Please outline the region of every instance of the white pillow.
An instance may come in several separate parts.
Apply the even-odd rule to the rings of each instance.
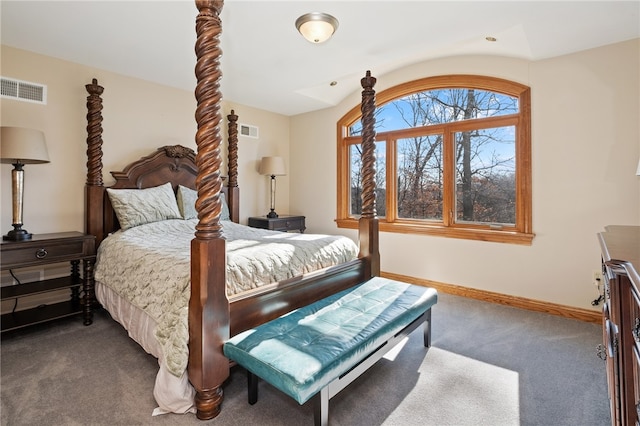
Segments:
[[[177,219],[181,218],[180,213],[172,187],[170,183],[155,187],[143,189],[115,189],[107,188],[108,195],[120,225],[123,230],[144,224],[169,219]]]
[[[180,212],[184,219],[193,219],[198,217],[195,205],[197,198],[197,191],[190,188],[179,185],[177,193],[177,201]],[[220,193],[222,204],[222,208],[220,220],[230,220],[230,214],[224,193]]]

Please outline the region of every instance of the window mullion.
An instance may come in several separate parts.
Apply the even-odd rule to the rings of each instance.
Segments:
[[[337,208],[337,218],[344,218],[349,217],[350,213],[351,185],[351,174],[350,155],[351,143],[348,141],[343,139],[341,143],[338,145],[337,170],[338,177],[337,188],[338,199]]]
[[[455,222],[455,155],[454,132],[448,125],[443,133],[443,213],[443,224],[446,226],[452,226]]]
[[[386,191],[386,222],[394,222],[397,218],[397,200],[398,196],[397,173],[397,139],[390,137],[386,140],[386,180],[387,184]]]

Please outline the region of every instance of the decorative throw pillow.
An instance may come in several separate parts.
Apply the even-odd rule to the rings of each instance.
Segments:
[[[179,209],[184,219],[192,219],[197,218],[197,212],[195,207],[195,203],[197,199],[197,191],[181,185],[179,185],[177,193],[177,201]],[[230,220],[230,216],[228,207],[224,193],[221,193],[222,208],[220,220]]]
[[[183,219],[192,219],[197,218],[197,212],[195,208],[195,203],[197,199],[197,191],[181,185],[179,184],[176,197],[179,210]]]
[[[170,183],[155,187],[142,189],[115,189],[107,188],[107,192],[113,208],[122,229],[124,230],[144,224],[169,219],[177,219],[181,218],[180,213],[172,187]]]
[[[222,203],[222,207],[220,220],[230,220],[230,214],[225,195],[226,194],[222,193],[221,192],[220,197]]]

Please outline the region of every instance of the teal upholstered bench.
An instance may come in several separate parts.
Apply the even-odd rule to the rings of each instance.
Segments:
[[[329,412],[329,399],[339,392],[383,356],[389,350],[424,322],[424,346],[430,348],[431,322],[431,308],[437,301],[436,289],[408,284],[379,277],[375,277],[366,282],[296,310],[269,322],[234,336],[224,344],[224,354],[249,371],[249,403],[257,402],[257,376],[303,404],[315,395],[314,416],[316,424],[328,424]]]

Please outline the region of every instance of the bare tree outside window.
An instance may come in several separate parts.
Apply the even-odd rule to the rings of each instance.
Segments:
[[[442,134],[438,134],[397,140],[398,188],[397,193],[398,217],[403,218],[434,220],[442,220],[443,200]]]
[[[361,164],[362,150],[360,144],[351,145],[351,197],[351,213],[359,216],[362,212],[362,186]],[[376,158],[376,172],[375,176],[376,192],[376,204],[377,216],[383,217],[386,216],[386,183],[385,174],[386,166],[384,152],[384,143],[380,142],[376,142],[375,146]]]
[[[396,88],[389,89],[389,93],[377,94],[385,101],[376,107],[376,201],[378,216],[386,218],[381,223],[381,230],[449,235],[462,238],[517,242],[527,244],[533,237],[531,230],[530,143],[530,90],[525,86],[504,80],[479,76],[441,76],[420,80],[396,87],[400,95],[394,98],[391,94]],[[348,219],[361,213],[360,144],[361,123],[353,111],[338,123],[346,134],[339,142],[339,163],[343,161],[349,166],[340,168],[350,175],[339,174],[340,195],[338,224],[352,226]],[[485,233],[473,234],[474,230],[496,231],[509,230],[501,236]]]
[[[455,134],[457,152],[456,159],[456,217],[457,221],[502,224],[515,224],[515,216],[516,190],[515,185],[515,143],[513,127],[483,129],[475,131],[461,132]]]
[[[519,104],[515,98],[493,92],[462,88],[452,88],[415,93],[393,101],[377,109],[376,131],[381,137],[389,131],[398,131],[402,129],[423,129],[422,133],[415,136],[396,140],[397,217],[410,219],[443,220],[443,176],[445,168],[443,161],[443,149],[444,137],[443,133],[429,134],[434,126],[517,113]],[[513,128],[477,129],[455,133],[456,153],[456,219],[465,222],[515,223],[515,172],[514,168],[515,144]],[[351,156],[352,174],[351,195],[352,213],[360,212],[359,145],[353,145]],[[359,121],[349,129],[351,135],[358,135],[361,127]],[[378,188],[382,188],[383,176],[379,177]],[[384,216],[380,212],[382,201],[378,198],[379,215]],[[378,145],[377,150],[385,148]]]

